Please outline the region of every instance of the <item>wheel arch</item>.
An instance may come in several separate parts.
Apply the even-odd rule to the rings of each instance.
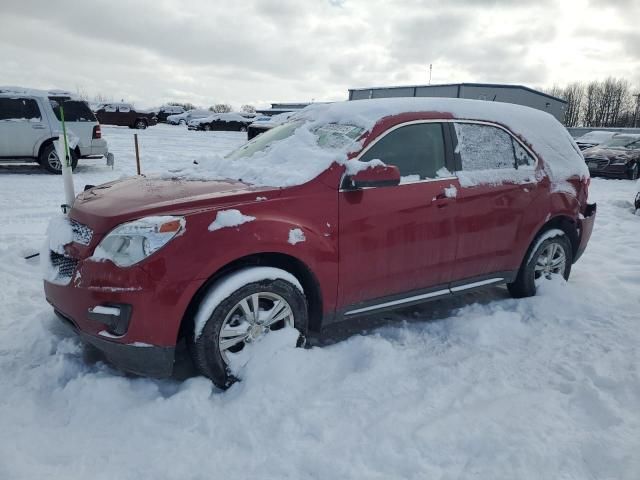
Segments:
[[[233,272],[243,268],[255,266],[265,266],[279,268],[290,273],[297,278],[303,288],[308,303],[309,315],[307,330],[316,331],[320,329],[323,315],[322,300],[322,294],[319,281],[316,276],[306,264],[297,258],[290,255],[277,252],[262,252],[248,255],[237,259],[223,266],[210,276],[198,289],[189,302],[178,331],[178,339],[184,338],[193,328],[195,315],[200,304],[211,286],[218,280]]]
[[[50,145],[53,144],[54,141],[58,139],[58,137],[50,137],[52,138],[45,139],[40,145],[37,150],[37,153],[36,158],[39,160],[45,148]],[[72,151],[76,154],[79,159],[81,155],[80,149],[78,145],[76,145],[76,146]]]
[[[575,262],[575,254],[578,249],[580,239],[576,220],[567,215],[558,215],[546,221],[536,233],[531,241],[524,258],[527,259],[532,248],[535,244],[537,238],[546,231],[556,228],[565,232],[570,242],[572,250],[572,262]]]

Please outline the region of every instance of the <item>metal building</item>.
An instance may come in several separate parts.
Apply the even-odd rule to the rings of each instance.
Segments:
[[[470,83],[460,83],[458,84],[424,85],[406,86],[374,87],[367,88],[349,89],[349,100],[395,97],[441,97],[474,99],[519,104],[546,111],[562,122],[565,114],[567,101],[521,85]]]

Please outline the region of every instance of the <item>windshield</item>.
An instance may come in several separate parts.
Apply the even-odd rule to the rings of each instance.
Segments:
[[[97,120],[93,112],[92,112],[85,101],[72,100],[62,97],[49,97],[49,101],[57,119],[61,121],[60,108],[60,104],[62,103],[64,111],[65,122],[96,122]]]
[[[601,145],[601,147],[617,149],[640,149],[640,137],[622,136],[616,136]]]
[[[304,122],[303,119],[279,125],[259,135],[247,143],[231,153],[226,157],[232,160],[251,157],[255,153],[269,149],[275,143],[291,136]],[[311,131],[317,136],[317,145],[323,149],[336,149],[345,147],[354,142],[363,133],[364,129],[351,125],[327,124],[315,128]]]

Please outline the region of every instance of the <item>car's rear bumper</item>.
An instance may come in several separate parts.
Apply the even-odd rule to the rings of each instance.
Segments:
[[[81,158],[90,157],[99,157],[106,156],[108,152],[108,147],[107,143],[105,139],[99,138],[101,139],[92,139],[90,145],[79,145],[80,153]]]
[[[172,373],[174,360],[175,348],[173,347],[151,345],[138,342],[131,344],[123,344],[88,334],[79,329],[74,320],[54,309],[58,317],[86,343],[91,345],[100,351],[108,361],[121,370],[143,376],[158,377],[169,377]]]
[[[584,214],[579,220],[579,243],[577,251],[575,253],[573,260],[575,262],[581,257],[585,250],[592,233],[596,215],[596,203],[591,204],[587,204]]]

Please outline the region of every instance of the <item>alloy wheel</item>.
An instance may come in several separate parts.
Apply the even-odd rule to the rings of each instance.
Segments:
[[[566,266],[566,253],[562,245],[555,242],[551,242],[539,253],[534,269],[534,278],[536,285],[544,279],[550,279],[552,275],[558,274],[563,276]]]
[[[47,158],[48,163],[51,168],[60,171],[62,168],[62,163],[59,158],[54,148],[49,154]]]
[[[258,292],[245,297],[230,310],[225,319],[220,330],[218,345],[220,353],[225,363],[229,364],[229,354],[237,353],[258,341],[271,331],[294,326],[294,318],[292,309],[288,302],[281,296],[270,292]]]

